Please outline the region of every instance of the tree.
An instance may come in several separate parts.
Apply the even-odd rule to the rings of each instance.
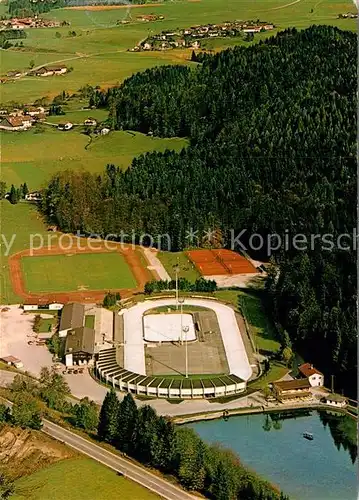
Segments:
[[[293,358],[293,353],[290,347],[286,347],[282,350],[281,357],[284,363],[288,366],[289,366]]]
[[[192,49],[191,60],[193,62],[198,62],[198,59],[195,51],[193,50]]]
[[[56,32],[55,35],[56,38],[59,39],[62,37],[61,33],[60,32]]]
[[[39,382],[40,390],[40,396],[46,403],[49,407],[54,409],[61,410],[65,401],[67,396],[71,393],[67,382],[63,376],[52,367],[50,371],[48,367],[42,367],[40,373],[40,378]]]
[[[34,318],[33,327],[33,331],[36,333],[38,333],[40,329],[41,320],[41,316],[38,314],[36,314]]]
[[[217,500],[229,500],[233,498],[233,493],[232,489],[231,480],[229,473],[228,466],[227,468],[221,459],[217,466],[213,482],[213,497]]]
[[[120,295],[118,292],[114,293],[108,292],[105,296],[103,300],[103,306],[107,308],[110,308],[115,306],[117,302],[117,301],[121,300],[121,296]]]
[[[117,425],[117,435],[116,446],[121,450],[126,453],[132,454],[134,448],[134,444],[135,428],[137,424],[138,414],[137,406],[133,397],[129,392],[119,405]]]
[[[186,488],[200,491],[204,485],[205,472],[204,465],[204,455],[205,445],[192,429],[186,428],[179,428],[176,433],[176,456],[175,460],[176,466],[176,471],[180,481]]]
[[[34,60],[30,60],[29,64],[29,68],[32,69],[33,69],[35,65],[35,61]]]
[[[107,393],[102,404],[99,417],[99,421],[97,429],[98,437],[102,440],[110,443],[114,443],[117,438],[118,428],[118,416],[119,402],[115,391],[112,387]]]
[[[42,425],[41,410],[38,401],[30,394],[24,392],[16,395],[12,409],[12,417],[11,417],[13,424],[23,428],[27,427],[38,430],[41,429]]]
[[[150,405],[145,405],[138,410],[138,411],[134,433],[135,456],[141,459],[142,462],[146,464],[153,464],[157,445],[159,438],[157,431],[157,424],[158,418],[154,409]]]
[[[18,198],[18,194],[16,189],[14,185],[12,183],[10,191],[9,200],[11,204],[17,204],[19,200]]]
[[[11,413],[9,408],[5,405],[4,404],[0,404],[0,423],[4,423],[10,421],[10,417]]]
[[[28,186],[27,186],[26,182],[25,182],[22,187],[22,198],[25,198],[26,196],[29,192]]]
[[[99,419],[98,416],[97,404],[93,401],[86,397],[81,399],[80,403],[75,405],[73,408],[74,422],[75,426],[82,428],[88,431],[91,431],[97,428]]]

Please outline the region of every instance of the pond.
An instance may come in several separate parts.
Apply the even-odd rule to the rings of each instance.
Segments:
[[[231,417],[226,421],[222,420],[204,421],[187,425],[192,428],[207,442],[220,444],[235,451],[239,456],[243,464],[282,489],[291,499],[304,500],[357,500],[357,471],[356,422],[348,416],[334,412],[324,411],[304,411],[292,413],[260,414]],[[302,436],[305,432],[312,433],[314,438],[311,442]]]

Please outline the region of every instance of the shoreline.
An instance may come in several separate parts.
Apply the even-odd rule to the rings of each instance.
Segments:
[[[356,417],[345,409],[347,408],[336,408],[320,403],[311,405],[306,404],[294,406],[290,405],[279,407],[266,407],[262,406],[237,408],[228,410],[219,411],[215,410],[211,412],[204,412],[172,417],[173,422],[177,425],[181,425],[189,423],[205,421],[209,420],[226,419],[232,416],[236,416],[265,413],[272,413],[287,412],[299,410],[306,410],[310,411],[315,410],[319,410],[334,411],[338,413],[343,413],[357,421]]]

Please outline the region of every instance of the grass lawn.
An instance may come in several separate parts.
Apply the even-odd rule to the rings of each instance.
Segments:
[[[50,292],[75,291],[83,289],[96,290],[107,290],[119,288],[132,288],[136,287],[136,281],[123,256],[116,252],[111,253],[76,254],[49,256],[22,257],[22,267],[24,274],[26,287],[27,291],[34,293],[41,292]]]
[[[181,150],[188,142],[184,139],[165,139],[150,137],[140,133],[131,133],[119,131],[115,131],[106,136],[97,137],[87,150],[85,147],[88,143],[88,138],[81,133],[81,127],[67,132],[61,131],[46,125],[43,133],[36,133],[37,128],[24,132],[1,132],[2,156],[2,165],[1,178],[9,185],[19,185],[26,182],[30,190],[35,190],[44,185],[55,172],[68,169],[85,169],[92,172],[102,172],[107,164],[111,163],[126,169],[131,163],[134,157],[151,150],[162,151],[168,149]]]
[[[41,318],[39,329],[39,333],[47,333],[51,332],[51,330],[56,321],[55,319],[47,319]]]
[[[159,498],[157,495],[127,479],[119,476],[112,470],[88,458],[75,458],[61,461],[16,481],[16,493],[12,498],[16,500],[66,500],[70,499],[77,500],[111,500],[115,498],[123,500],[154,500]]]
[[[215,292],[215,296],[220,299],[230,302],[236,307],[240,306],[249,326],[250,333],[258,349],[265,351],[276,352],[280,349],[280,344],[276,339],[276,334],[275,327],[266,313],[263,306],[260,294],[256,294],[242,291],[226,290]]]
[[[257,380],[248,383],[248,388],[253,389],[262,389],[270,383],[278,380],[284,376],[289,371],[288,367],[277,361],[272,362],[269,371],[265,375]]]
[[[12,205],[4,199],[0,202],[0,231],[2,238],[0,249],[0,302],[4,304],[20,303],[21,299],[15,295],[11,287],[8,264],[8,256],[18,251],[30,248],[30,234],[38,234],[44,237],[48,236],[45,226],[35,207],[27,203],[20,203],[16,205]],[[9,243],[8,248],[6,243]]]
[[[175,279],[175,267],[178,263],[179,267],[179,272],[178,276],[181,278],[185,278],[192,282],[201,277],[193,264],[189,260],[184,252],[159,252],[157,255],[159,259],[172,279]]]
[[[95,325],[95,315],[86,315],[85,318],[85,327],[91,328],[93,329]]]

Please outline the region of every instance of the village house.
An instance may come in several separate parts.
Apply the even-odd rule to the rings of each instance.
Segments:
[[[59,329],[59,337],[65,337],[70,330],[83,327],[84,326],[85,310],[85,305],[78,303],[68,303],[63,307],[61,317]]]
[[[93,118],[90,117],[86,119],[85,118],[84,125],[89,126],[96,126],[97,124],[97,120]]]
[[[336,407],[338,408],[342,408],[346,406],[347,402],[346,398],[340,395],[333,393],[331,393],[324,397],[323,399],[328,406]]]
[[[95,330],[87,327],[81,326],[68,331],[65,344],[65,362],[66,366],[89,364],[93,359],[95,352]]]
[[[37,202],[42,200],[42,196],[40,192],[38,191],[34,191],[36,192],[30,192],[25,195],[25,199],[26,201]]]
[[[22,74],[22,72],[18,70],[11,70],[13,71],[8,71],[6,74],[7,77],[12,78],[19,78]]]
[[[23,367],[23,364],[21,360],[20,359],[10,355],[2,358],[0,358],[1,361],[5,363],[9,366],[13,366],[18,369]]]
[[[301,364],[298,368],[301,376],[307,378],[309,382],[312,387],[321,386],[325,385],[324,384],[324,377],[323,373],[316,369],[313,365],[309,363]]]
[[[68,123],[61,123],[57,125],[58,130],[67,131],[72,129],[73,128],[73,124],[70,122],[66,122]]]
[[[31,74],[35,74],[35,76],[47,77],[48,76],[61,75],[67,73],[68,69],[65,65],[57,65],[55,66],[44,66],[32,72],[31,73]]]
[[[19,131],[26,130],[32,126],[32,119],[28,117],[14,116],[6,116],[1,118],[0,119],[0,129],[4,130],[13,131]]]
[[[34,117],[43,114],[45,114],[45,109],[44,107],[26,106],[24,110],[24,114],[27,115]]]
[[[273,392],[276,398],[281,402],[311,397],[310,386],[311,388],[309,381],[306,379],[297,380],[279,381],[273,383]]]

